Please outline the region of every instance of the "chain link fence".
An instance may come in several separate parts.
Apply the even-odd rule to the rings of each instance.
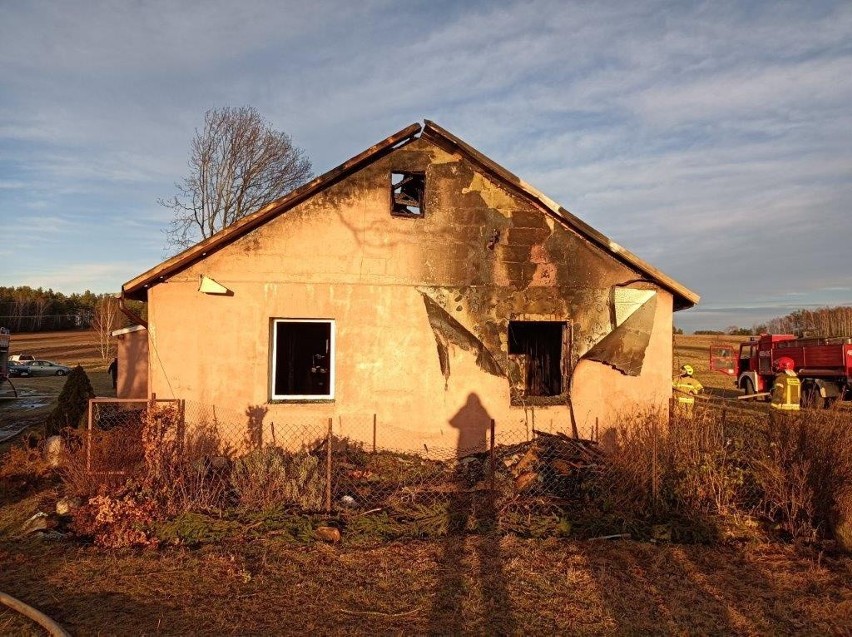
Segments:
[[[174,510],[233,507],[254,510],[278,507],[294,512],[332,514],[348,520],[351,529],[368,528],[390,537],[431,535],[495,527],[530,534],[564,534],[583,517],[590,536],[599,528],[594,521],[617,515],[621,529],[631,520],[650,521],[668,516],[767,512],[767,481],[761,472],[777,454],[778,432],[799,417],[705,401],[688,411],[677,409],[625,416],[607,429],[606,440],[599,440],[599,425],[592,427],[587,438],[526,426],[506,426],[487,418],[470,418],[454,432],[455,445],[417,438],[415,425],[383,422],[375,413],[272,422],[265,406],[249,407],[244,413],[232,413],[207,405],[180,400],[128,401],[93,399],[90,406],[85,445],[86,471],[106,482],[131,479],[169,491]]]

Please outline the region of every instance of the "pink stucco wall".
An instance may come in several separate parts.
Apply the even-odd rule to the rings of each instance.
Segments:
[[[574,361],[612,329],[610,311],[611,287],[638,278],[636,273],[447,151],[418,139],[149,290],[150,393],[189,400],[187,417],[216,405],[217,422],[227,424],[236,445],[244,437],[249,414],[261,414],[264,441],[279,441],[297,426],[321,432],[332,417],[336,432],[370,442],[375,413],[380,446],[438,454],[482,445],[489,418],[497,420],[498,441],[528,437],[533,429],[571,431],[567,406],[511,406],[508,379],[484,371],[476,362],[476,353],[452,344],[448,347],[449,376],[442,374],[436,351],[436,339],[423,306],[426,295],[478,338],[506,365],[506,323],[513,315],[572,322]],[[596,417],[602,430],[623,410],[662,404],[670,389],[672,296],[659,289],[653,330],[641,375],[631,378],[602,363],[579,361],[573,378],[573,404],[581,435],[591,435]],[[333,401],[292,403],[270,401],[271,325],[271,318],[333,318],[336,325],[336,389]],[[430,195],[425,219],[397,219],[388,214],[388,173],[399,166],[426,170]],[[197,291],[202,273],[230,289],[230,295],[208,295]],[[485,247],[495,232],[500,236],[497,246]]]

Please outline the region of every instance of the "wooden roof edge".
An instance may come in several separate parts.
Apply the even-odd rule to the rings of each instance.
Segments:
[[[568,211],[546,195],[476,149],[437,124],[427,119],[423,128],[422,136],[430,140],[440,139],[457,149],[489,172],[495,175],[501,180],[540,204],[547,210],[583,236],[612,254],[624,262],[642,272],[675,295],[675,310],[686,309],[698,303],[700,296],[592,227]]]
[[[381,154],[421,134],[428,139],[441,141],[460,151],[487,171],[539,204],[557,218],[594,243],[645,274],[675,295],[675,309],[685,309],[698,303],[701,297],[590,226],[540,191],[448,131],[427,119],[424,125],[415,123],[397,132],[279,199],[270,203],[210,237],[196,244],[125,283],[122,287],[122,295],[127,298],[145,300],[148,288],[234,241],[361,167]]]
[[[192,246],[123,284],[121,294],[127,298],[145,301],[147,289],[166,277],[172,275],[189,266],[214,251],[218,250],[327,187],[374,159],[379,155],[408,141],[420,134],[422,127],[420,123],[414,123],[388,137],[284,196],[268,204],[208,238]]]

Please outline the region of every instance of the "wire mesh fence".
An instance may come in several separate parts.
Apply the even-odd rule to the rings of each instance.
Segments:
[[[779,431],[790,428],[796,417],[703,402],[690,409],[632,414],[607,427],[607,437],[594,425],[585,439],[559,430],[547,431],[525,425],[507,426],[483,417],[453,431],[454,445],[413,436],[416,426],[385,422],[375,414],[272,421],[264,405],[233,413],[207,405],[180,400],[124,401],[97,398],[90,403],[88,427],[84,443],[87,472],[105,482],[132,479],[165,496],[171,510],[235,507],[254,510],[280,507],[293,512],[336,514],[356,524],[383,524],[409,534],[448,533],[455,527],[484,528],[496,524],[509,529],[545,524],[548,532],[558,532],[569,514],[603,515],[616,510],[622,517],[647,519],[675,513],[723,514],[767,509],[767,481],[761,471],[777,454]]]
[[[261,506],[279,498],[281,503],[311,510],[360,511],[377,508],[418,507],[449,499],[459,493],[497,493],[510,498],[521,496],[564,499],[576,491],[584,473],[601,471],[604,455],[596,441],[522,427],[501,427],[489,418],[469,422],[460,429],[453,444],[426,442],[412,436],[412,428],[381,421],[375,413],[285,422],[268,420],[265,407],[249,408],[240,415],[210,406],[181,400],[136,401],[93,398],[90,404],[85,442],[86,470],[95,474],[144,477],[145,472],[162,471],[162,463],[226,470],[233,484],[230,494],[238,505]]]

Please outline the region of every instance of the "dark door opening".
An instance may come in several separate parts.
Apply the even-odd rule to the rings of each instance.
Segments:
[[[509,321],[509,355],[520,355],[524,357],[525,363],[524,394],[528,396],[557,396],[563,394],[564,384],[563,346],[565,323],[553,321]]]

